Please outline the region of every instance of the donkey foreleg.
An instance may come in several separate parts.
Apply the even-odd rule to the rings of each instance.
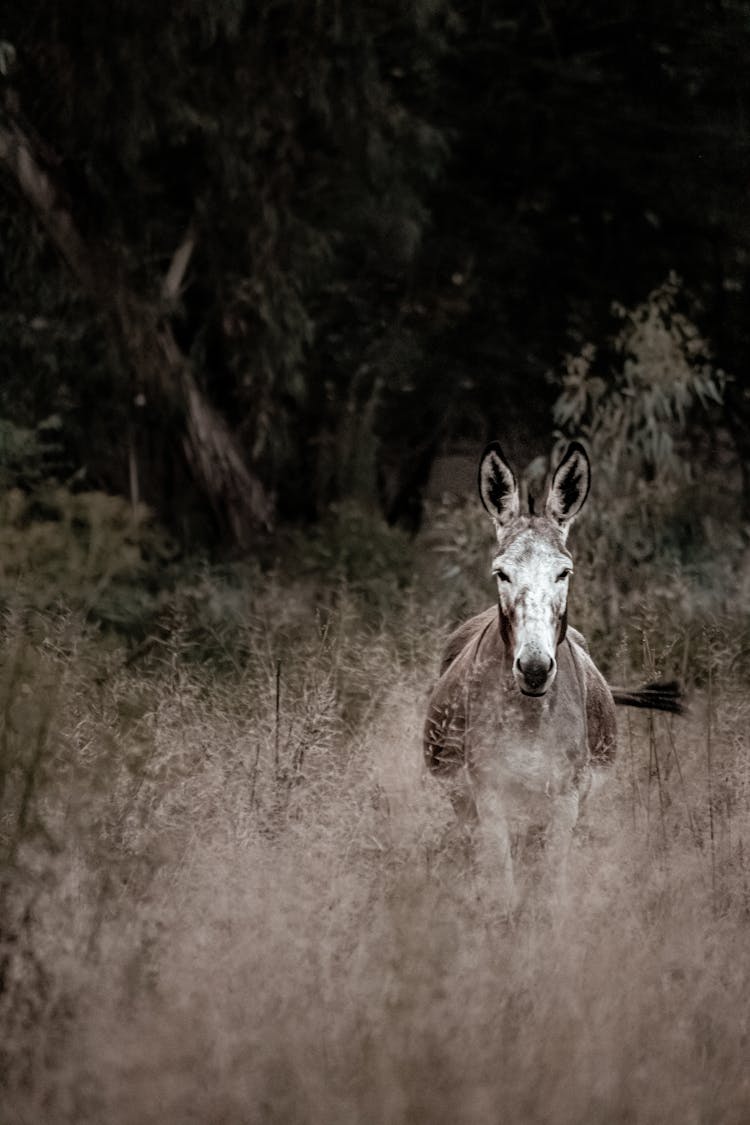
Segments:
[[[580,798],[578,792],[574,791],[555,797],[551,816],[545,832],[545,843],[544,870],[542,881],[545,896],[551,901],[561,901],[566,897],[568,886],[568,862],[573,839],[573,833],[578,820],[580,808]]]
[[[514,876],[511,849],[511,831],[502,794],[492,789],[475,790],[474,797],[478,819],[478,859],[484,876],[490,879],[493,886],[499,886],[499,904],[504,911],[511,915],[519,902]]]

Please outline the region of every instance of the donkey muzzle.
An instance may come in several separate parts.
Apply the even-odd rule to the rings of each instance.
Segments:
[[[537,696],[545,693],[550,683],[555,665],[554,660],[549,657],[535,654],[529,657],[519,657],[516,661],[517,680],[521,691],[527,695]]]

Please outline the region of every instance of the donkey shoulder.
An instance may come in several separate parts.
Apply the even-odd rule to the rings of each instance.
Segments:
[[[464,741],[466,733],[467,687],[484,634],[496,620],[498,610],[494,607],[473,617],[456,629],[449,637],[442,654],[438,680],[430,695],[424,733],[424,753],[426,762],[431,771],[445,774],[453,772],[464,762]]]
[[[496,617],[498,612],[497,607],[493,606],[488,609],[475,615],[455,629],[450,635],[443,650],[440,665],[439,674],[441,677],[454,661],[463,651]]]

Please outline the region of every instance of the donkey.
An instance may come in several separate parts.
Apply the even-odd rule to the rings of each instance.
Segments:
[[[517,481],[497,442],[488,445],[479,463],[479,494],[497,532],[498,550],[491,567],[497,586],[497,605],[470,619],[450,636],[443,656],[439,679],[430,698],[424,736],[426,766],[435,774],[452,778],[451,796],[460,819],[478,821],[480,845],[503,879],[505,904],[509,909],[517,902],[510,843],[515,829],[542,829],[552,880],[563,879],[572,833],[595,774],[612,763],[616,748],[615,702],[670,711],[681,710],[676,684],[650,685],[635,691],[612,690],[591,659],[583,636],[567,624],[568,587],[574,564],[566,546],[569,528],[588,498],[591,474],[588,456],[579,442],[571,442],[553,475],[543,515],[521,515]]]

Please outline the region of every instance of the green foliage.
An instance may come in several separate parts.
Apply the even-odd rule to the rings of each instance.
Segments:
[[[582,435],[587,439],[595,469],[596,492],[588,533],[633,559],[644,559],[656,554],[662,562],[681,557],[695,539],[700,520],[712,510],[704,501],[715,484],[702,449],[691,441],[692,434],[708,427],[721,406],[726,376],[711,363],[709,346],[679,306],[681,283],[673,276],[630,312],[619,305],[612,310],[620,325],[603,351],[587,344],[578,355],[567,358],[560,394],[554,408],[554,419],[568,436]],[[542,465],[531,467],[538,478]]]
[[[117,616],[117,601],[140,601],[136,583],[143,582],[158,564],[174,555],[174,546],[143,505],[134,508],[123,499],[97,491],[72,492],[61,485],[46,484],[27,492],[14,487],[0,494],[0,580],[7,595],[43,608],[61,598],[108,616]]]
[[[598,361],[595,346],[585,346],[577,356],[568,356],[560,394],[553,409],[554,420],[565,433],[586,436],[600,472],[626,490],[640,478],[647,478],[662,490],[692,475],[685,438],[696,407],[705,409],[722,405],[725,375],[712,364],[709,345],[679,306],[681,281],[674,275],[649,294],[647,300],[630,311],[616,303],[612,313],[622,324],[610,343],[609,367]]]
[[[0,418],[0,587],[5,604],[46,608],[60,601],[77,606],[118,627],[137,629],[154,610],[154,595],[148,586],[158,587],[157,574],[175,555],[175,544],[143,503],[134,506],[122,497],[85,487],[85,472],[73,472],[69,462],[64,421],[55,414],[31,429]]]
[[[313,530],[289,534],[282,553],[282,572],[288,568],[298,575],[314,576],[317,580],[350,588],[376,607],[386,610],[397,595],[412,583],[414,552],[410,537],[401,529],[389,526],[378,511],[357,501],[348,501],[332,505],[325,517]]]
[[[19,486],[36,486],[65,468],[65,449],[62,437],[62,420],[57,414],[40,421],[34,429],[20,426],[6,419],[0,418],[0,489],[9,489]]]
[[[11,482],[15,483],[16,477],[31,468],[32,473],[37,473],[43,454],[42,446],[35,431],[21,427],[0,418],[0,478],[3,486],[7,488]]]

